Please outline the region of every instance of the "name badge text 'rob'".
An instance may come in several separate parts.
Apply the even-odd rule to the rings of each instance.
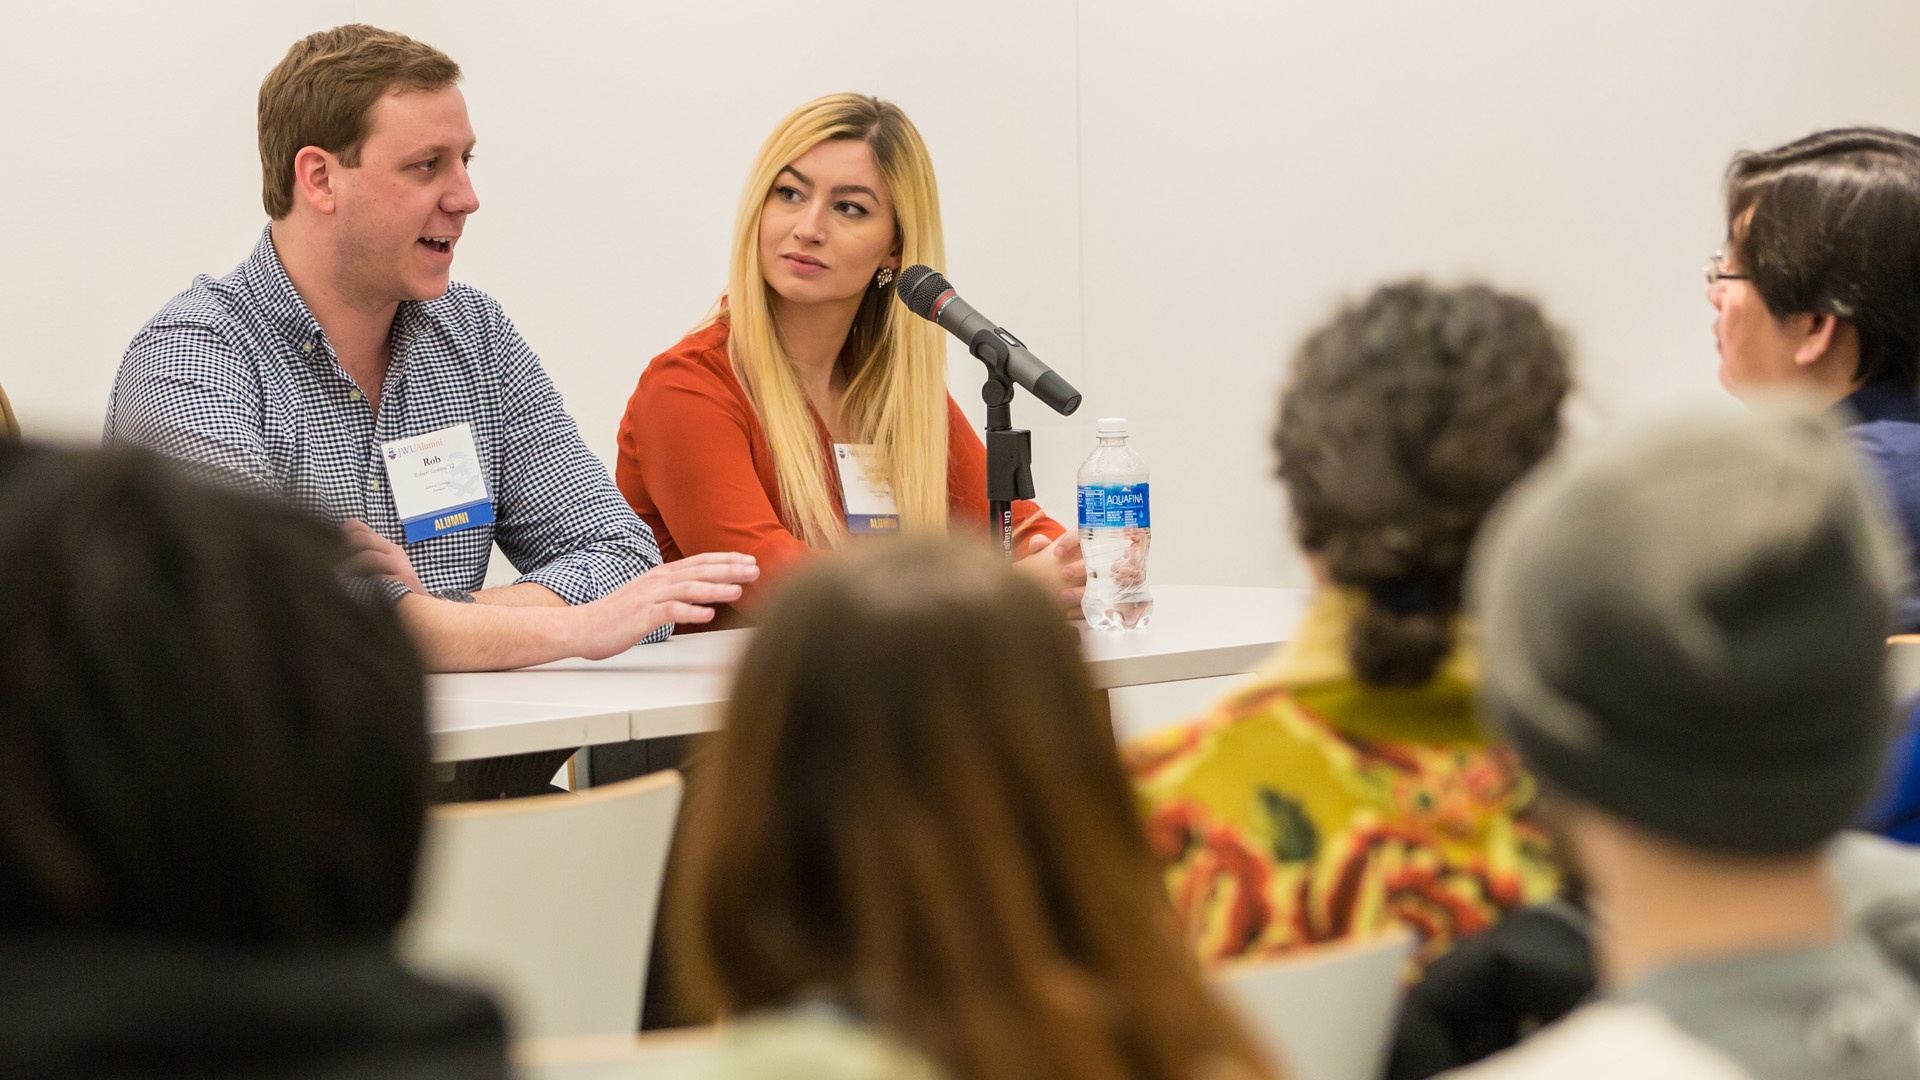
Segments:
[[[406,540],[412,542],[492,523],[496,519],[477,456],[470,423],[462,423],[434,432],[382,443],[382,453]]]

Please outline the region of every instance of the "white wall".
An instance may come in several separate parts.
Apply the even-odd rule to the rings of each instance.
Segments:
[[[723,284],[725,242],[743,174],[766,131],[791,106],[828,90],[861,89],[901,102],[928,138],[940,174],[953,279],[975,304],[1016,331],[1088,396],[1080,416],[1060,421],[1023,397],[1015,418],[1035,430],[1041,500],[1070,518],[1072,475],[1098,415],[1129,415],[1155,478],[1159,580],[1297,582],[1265,441],[1290,344],[1335,304],[1392,275],[1480,276],[1533,293],[1576,335],[1588,416],[1603,423],[1679,401],[1720,401],[1699,266],[1720,236],[1717,182],[1729,154],[1837,123],[1874,122],[1920,130],[1920,6],[1905,0],[1560,0],[1370,0],[1172,5],[1121,0],[979,0],[938,16],[922,5],[735,0],[674,4],[395,0],[0,1],[0,378],[33,435],[93,439],[121,349],[141,322],[197,273],[223,274],[248,252],[261,221],[251,110],[260,77],[302,32],[360,18],[439,44],[461,62],[480,145],[477,182],[484,206],[463,243],[455,275],[496,294],[546,361],[594,449],[611,460],[614,426],[641,367],[700,317]],[[977,419],[978,366],[956,350],[949,381]]]

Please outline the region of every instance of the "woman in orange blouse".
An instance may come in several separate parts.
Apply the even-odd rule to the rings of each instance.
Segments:
[[[903,265],[945,263],[937,190],[928,155],[917,131],[896,105],[845,93],[814,100],[788,116],[765,142],[744,194],[736,222],[727,293],[706,323],[652,361],[640,379],[618,431],[617,484],[633,508],[652,529],[667,561],[713,550],[756,555],[762,575],[740,601],[749,611],[786,566],[818,551],[840,548],[851,539],[835,445],[864,444],[872,448],[870,475],[890,489],[903,534],[940,533],[956,522],[986,530],[985,451],[980,439],[945,389],[944,332],[897,304],[889,285]],[[1014,504],[1016,552],[1074,603],[1084,578],[1077,537],[1024,500]],[[711,625],[736,624],[725,613]]]

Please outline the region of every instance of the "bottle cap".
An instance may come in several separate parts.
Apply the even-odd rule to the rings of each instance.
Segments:
[[[1097,420],[1097,435],[1102,438],[1113,437],[1126,437],[1128,433],[1128,422],[1125,418],[1110,417]]]

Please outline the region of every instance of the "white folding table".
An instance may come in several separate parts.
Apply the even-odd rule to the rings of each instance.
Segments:
[[[435,761],[452,761],[708,731],[720,726],[732,673],[753,631],[744,629],[690,634],[633,649],[604,661],[568,660],[507,672],[433,675],[428,679],[429,723]],[[1249,587],[1156,585],[1153,625],[1143,630],[1081,633],[1093,683],[1102,690],[1242,673],[1253,669],[1290,636],[1306,607],[1308,590]]]

